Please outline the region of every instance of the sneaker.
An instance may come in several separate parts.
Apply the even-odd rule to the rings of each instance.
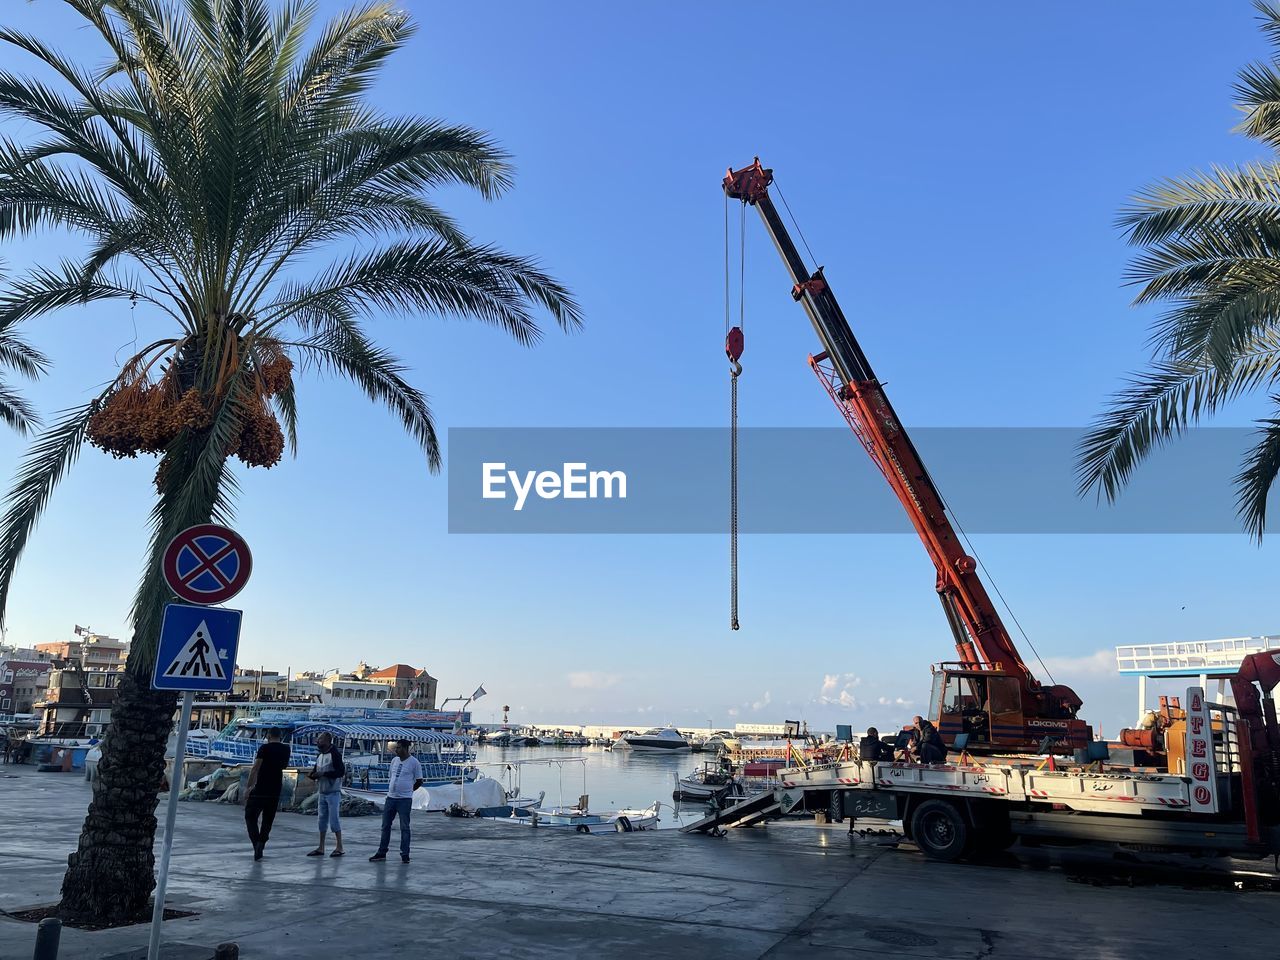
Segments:
[[[410,862],[410,856],[401,854],[401,859],[402,863],[406,863],[406,864]]]
[[[370,862],[378,862],[386,860],[386,852],[378,852],[371,856],[369,859]]]

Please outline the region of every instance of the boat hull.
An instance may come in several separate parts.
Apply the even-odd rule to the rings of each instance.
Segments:
[[[687,742],[673,741],[669,742],[651,741],[638,741],[632,740],[627,742],[630,749],[636,752],[669,753],[690,752],[690,746]]]

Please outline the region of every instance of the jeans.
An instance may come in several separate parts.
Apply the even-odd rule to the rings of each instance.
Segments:
[[[267,842],[280,800],[279,795],[263,797],[250,794],[245,802],[245,818],[249,837],[255,848],[264,847]]]
[[[409,856],[410,850],[410,822],[412,798],[395,798],[387,797],[383,809],[380,840],[378,853],[385,854],[389,848],[392,821],[398,816],[400,823],[400,852],[402,856]]]
[[[318,815],[318,828],[321,833],[325,832],[327,828],[335,833],[341,833],[341,826],[339,816],[339,809],[342,797],[340,790],[329,793],[318,793],[317,811]]]

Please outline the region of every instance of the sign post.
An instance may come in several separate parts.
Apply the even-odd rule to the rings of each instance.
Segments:
[[[170,779],[165,824],[165,832],[154,900],[152,920],[148,950],[148,960],[159,960],[160,941],[164,910],[164,904],[180,786],[183,782],[183,775],[187,735],[191,717],[194,691],[186,690],[183,694],[181,712],[175,747],[173,773]]]
[[[252,564],[248,546],[236,532],[215,524],[200,524],[182,531],[166,548],[162,561],[162,573],[173,592],[190,604],[170,603],[165,606],[151,688],[183,692],[165,820],[165,831],[155,891],[147,960],[159,960],[162,923],[179,793],[185,783],[185,752],[195,692],[228,692],[232,690],[242,611],[202,605],[220,603],[236,595],[248,580]]]

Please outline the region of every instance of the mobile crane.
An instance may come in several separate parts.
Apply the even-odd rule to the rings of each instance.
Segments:
[[[824,387],[902,504],[937,570],[936,587],[960,660],[934,665],[929,717],[948,743],[967,733],[967,751],[978,753],[1021,751],[1066,752],[1083,747],[1092,737],[1091,728],[1076,716],[1083,702],[1069,686],[1040,683],[1022,659],[977,573],[978,563],[964,549],[947,514],[946,506],[839,306],[821,267],[810,273],[769,195],[773,172],[755,163],[736,171],[730,168],[722,183],[726,196],[756,208],[792,278],[792,297],[804,307],[823,349],[808,361]],[[741,328],[733,327],[726,338],[726,352],[736,371],[744,347]]]

